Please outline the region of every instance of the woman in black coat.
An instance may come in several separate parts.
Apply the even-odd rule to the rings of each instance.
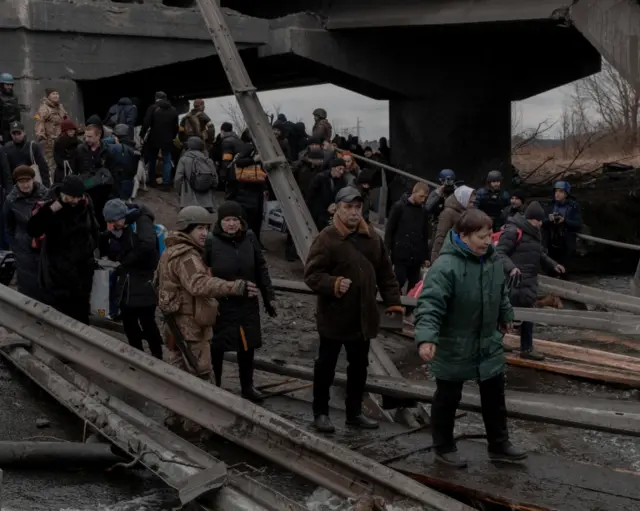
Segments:
[[[254,233],[247,229],[244,210],[237,202],[229,201],[221,205],[218,211],[218,220],[206,243],[206,260],[212,271],[212,276],[231,281],[239,279],[254,282],[262,294],[266,312],[273,317],[277,315],[275,307],[275,297],[266,262]],[[212,364],[217,386],[221,385],[223,358],[225,351],[237,351],[242,394],[247,399],[258,402],[265,397],[253,387],[253,363],[255,350],[262,345],[259,300],[251,297],[228,297],[220,300],[217,322],[214,328],[211,346]]]

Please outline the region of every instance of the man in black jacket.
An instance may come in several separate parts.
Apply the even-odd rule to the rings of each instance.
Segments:
[[[85,193],[82,180],[77,176],[72,175],[66,177],[61,185],[56,185],[50,192],[49,198],[30,219],[27,225],[27,234],[41,243],[40,282],[52,306],[62,313],[82,323],[89,324],[90,306],[90,298],[95,268],[94,250],[98,247],[99,231],[91,200]]]
[[[149,166],[149,185],[156,186],[156,168],[158,155],[162,152],[163,163],[162,176],[162,184],[167,187],[171,186],[172,178],[172,158],[173,142],[179,132],[179,117],[177,111],[168,100],[165,92],[156,92],[156,103],[148,109],[141,129],[140,136],[145,142],[145,153]]]
[[[2,185],[5,190],[10,190],[13,185],[12,172],[19,166],[24,165],[28,166],[37,165],[40,172],[40,176],[43,184],[47,188],[51,186],[49,168],[40,145],[32,141],[29,141],[25,133],[24,126],[19,122],[15,121],[10,125],[11,137],[12,140],[5,144],[1,156],[0,164],[2,168]]]
[[[419,281],[421,276],[421,269],[429,259],[429,248],[428,244],[429,224],[428,211],[423,207],[429,193],[428,185],[422,182],[417,182],[414,186],[410,196],[404,197],[392,207],[385,231],[385,243],[389,251],[400,289],[408,282],[407,291],[411,290]]]
[[[128,207],[121,199],[112,199],[105,204],[103,214],[109,230],[102,234],[100,242],[100,254],[120,263],[116,270],[117,278],[116,288],[112,291],[120,308],[123,325],[127,338],[131,346],[144,351],[142,340],[146,339],[153,356],[162,360],[162,338],[155,321],[156,295],[152,285],[153,277],[159,258],[158,242],[154,226],[154,216],[145,206],[133,204]]]

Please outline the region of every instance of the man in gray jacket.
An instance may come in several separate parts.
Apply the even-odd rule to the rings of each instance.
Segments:
[[[195,206],[200,206],[213,213],[215,205],[214,193],[218,184],[218,175],[213,161],[204,154],[205,142],[200,137],[191,137],[186,142],[187,150],[179,160],[174,181],[174,187],[180,196],[180,207]]]

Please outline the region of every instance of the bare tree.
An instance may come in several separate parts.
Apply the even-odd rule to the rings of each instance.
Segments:
[[[614,138],[622,150],[628,151],[638,146],[640,139],[639,123],[640,113],[640,93],[633,87],[607,62],[603,60],[602,72],[579,81],[574,86],[574,100],[583,106],[587,117],[590,115],[597,120],[599,130],[607,133]]]
[[[229,118],[238,133],[242,133],[248,127],[241,110],[239,106],[235,100],[232,100],[221,106],[221,108]],[[270,121],[272,125],[279,114],[282,113],[282,106],[278,103],[273,103],[270,108],[265,108],[265,112]]]

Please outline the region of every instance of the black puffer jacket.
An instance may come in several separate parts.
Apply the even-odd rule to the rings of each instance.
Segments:
[[[7,181],[11,176],[10,185],[6,189],[10,189],[13,184],[12,173],[18,166],[23,165],[29,166],[36,164],[40,171],[42,182],[46,187],[50,187],[50,175],[48,169],[48,165],[40,145],[32,141],[27,140],[26,137],[23,141],[19,143],[11,141],[4,146],[4,156],[2,159],[2,176],[3,182]]]
[[[508,219],[504,231],[501,235],[497,247],[497,253],[503,263],[505,274],[509,275],[514,268],[518,268],[522,276],[520,286],[511,290],[510,299],[513,306],[520,307],[531,307],[537,302],[538,276],[542,268],[549,272],[553,272],[557,263],[550,258],[545,252],[541,242],[541,231],[529,223],[521,213]],[[518,228],[522,232],[522,236],[518,242]]]
[[[396,202],[391,210],[385,232],[385,243],[390,253],[393,264],[405,265],[419,265],[430,259],[428,246],[429,226],[429,220],[428,213],[424,206],[411,203],[408,196],[404,196],[400,201]]]
[[[60,198],[59,187],[55,186],[50,192],[48,201],[30,218],[27,227],[28,236],[36,238],[45,235],[41,251],[40,266],[40,283],[54,304],[69,300],[83,300],[88,302],[90,296],[95,268],[94,251],[98,247],[99,230],[92,203],[87,195],[75,206],[64,203],[62,209],[55,213],[50,208],[51,204]]]
[[[118,279],[115,291],[115,296],[119,297],[119,305],[131,307],[147,307],[156,305],[156,294],[152,285],[153,278],[159,259],[159,251],[157,238],[154,226],[154,217],[152,213],[145,205],[131,204],[130,211],[125,218],[126,226],[121,237],[117,238],[110,232],[102,233],[100,241],[100,255],[121,263],[116,271]]]
[[[238,236],[231,236],[223,232],[218,221],[213,233],[207,240],[206,255],[207,264],[211,267],[213,276],[230,281],[241,279],[254,282],[260,290],[265,303],[273,301],[275,297],[266,262],[256,239],[252,231],[246,231],[247,227],[243,220],[243,230]],[[262,343],[259,302],[257,298],[241,297],[227,297],[219,300],[219,315],[213,332],[212,347],[226,351],[237,351],[260,347]],[[242,338],[241,329],[244,331],[245,345]]]
[[[147,111],[140,134],[143,140],[149,130],[149,134],[146,142],[147,148],[160,149],[170,152],[173,146],[173,141],[179,132],[179,117],[177,111],[168,100],[159,100]]]
[[[47,190],[44,186],[36,182],[31,193],[27,194],[20,191],[16,184],[7,197],[4,204],[5,230],[9,242],[9,246],[16,256],[16,267],[18,291],[40,301],[46,301],[38,282],[38,272],[40,255],[39,250],[32,248],[33,238],[27,233],[27,226],[37,202],[45,200]]]
[[[77,158],[76,160],[77,149],[81,142],[76,136],[70,137],[65,133],[63,133],[54,142],[53,154],[56,164],[56,168],[54,174],[54,183],[60,183],[67,174],[76,174]]]
[[[312,217],[317,227],[318,231],[320,231],[329,225],[332,216],[327,210],[330,205],[335,203],[336,193],[348,185],[345,176],[338,178],[332,177],[330,169],[314,175],[308,188],[307,199],[307,203]]]

